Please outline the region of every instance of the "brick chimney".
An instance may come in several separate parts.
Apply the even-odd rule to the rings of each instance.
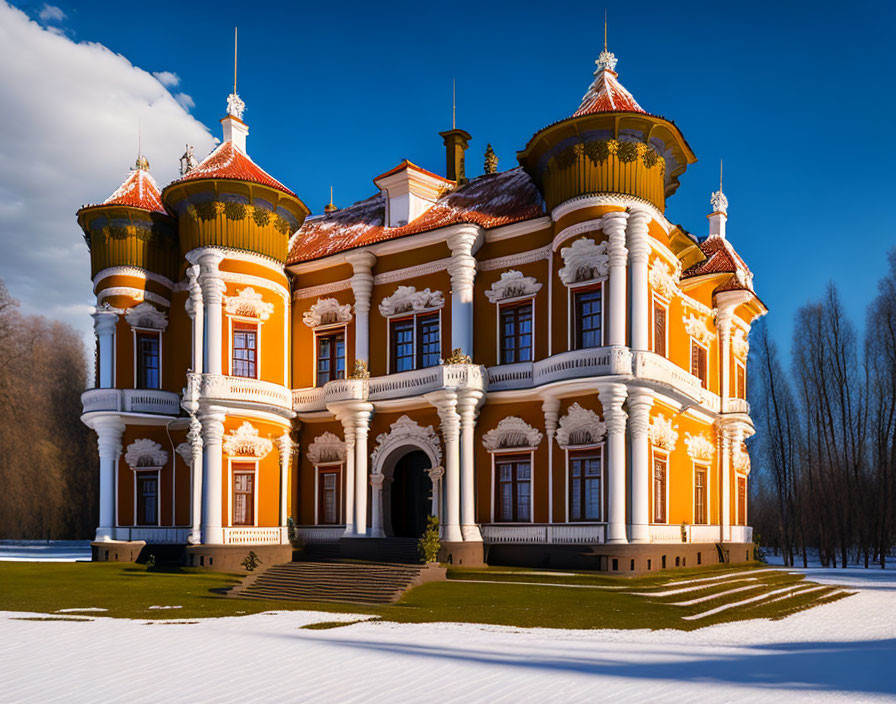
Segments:
[[[451,130],[438,133],[443,138],[446,149],[446,175],[448,179],[454,181],[459,185],[465,184],[468,180],[465,175],[465,151],[471,138],[470,134],[461,129],[455,128]]]

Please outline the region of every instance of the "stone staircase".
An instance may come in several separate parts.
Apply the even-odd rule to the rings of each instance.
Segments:
[[[303,561],[275,565],[263,572],[249,576],[228,594],[233,597],[261,599],[338,602],[372,604],[385,604],[394,603],[409,589],[425,582],[445,579],[445,569],[437,566],[384,563],[337,561],[318,562]]]

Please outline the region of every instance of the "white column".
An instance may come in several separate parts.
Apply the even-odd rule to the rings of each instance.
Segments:
[[[202,288],[199,282],[200,268],[197,264],[187,269],[189,281],[189,295],[185,303],[185,309],[192,321],[192,372],[197,373],[203,372],[203,358],[204,310]]]
[[[277,438],[277,442],[279,453],[280,475],[280,511],[281,543],[285,544],[289,542],[288,538],[287,511],[287,501],[289,489],[290,462],[293,446],[292,440],[287,432]]]
[[[548,513],[548,522],[553,524],[553,486],[554,482],[553,463],[553,446],[554,440],[558,426],[560,403],[560,399],[549,396],[543,400],[542,405],[545,421],[545,428],[548,441],[548,500],[549,504]]]
[[[626,386],[617,382],[598,386],[599,396],[607,429],[606,452],[608,511],[608,543],[627,543],[626,530],[626,502],[625,467],[626,463],[625,448],[626,413],[621,408],[626,399]]]
[[[425,395],[426,399],[437,408],[441,421],[441,428],[445,445],[445,512],[442,534],[444,542],[459,542],[463,540],[460,523],[460,417],[457,411],[458,400],[455,391],[443,391]]]
[[[371,537],[378,538],[385,536],[382,524],[382,488],[385,476],[381,473],[373,473],[370,475],[371,495]]]
[[[100,388],[110,388],[114,386],[114,358],[115,352],[114,335],[119,316],[124,310],[110,306],[107,302],[97,306],[92,314],[94,321],[95,332],[98,340],[98,353],[99,359],[98,378],[95,385]]]
[[[631,502],[632,508],[630,541],[634,543],[645,543],[650,542],[650,457],[648,432],[650,420],[650,413],[654,400],[654,392],[643,387],[629,386],[628,391],[628,423],[631,435]]]
[[[114,534],[116,522],[116,500],[115,491],[117,466],[122,447],[121,443],[125,427],[118,416],[109,415],[92,420],[91,425],[97,434],[100,466],[99,525],[96,532],[95,541],[109,541],[115,538]]]
[[[735,305],[724,301],[718,301],[718,307],[716,317],[716,325],[719,343],[719,365],[721,406],[722,413],[729,409],[730,387],[730,348],[732,321]]]
[[[353,414],[346,412],[339,415],[344,431],[345,453],[344,507],[343,511],[345,526],[344,537],[354,537],[354,494],[355,472],[355,423]]]
[[[226,287],[220,276],[218,266],[224,255],[216,249],[203,249],[195,258],[200,267],[200,275],[199,279],[202,290],[204,306],[205,329],[203,371],[210,374],[222,374],[223,315],[222,308],[223,297]]]
[[[368,464],[369,458],[368,443],[369,423],[373,408],[372,404],[366,403],[360,403],[354,408],[355,422],[355,492],[354,507],[355,511],[354,526],[356,536],[363,537],[368,536],[367,517],[367,508]]]
[[[223,483],[222,442],[224,431],[225,414],[219,409],[212,407],[201,413],[202,432],[204,448],[203,455],[203,476],[202,543],[207,544],[223,544],[223,526],[222,517]]]
[[[351,278],[351,285],[355,302],[354,306],[355,316],[355,359],[369,362],[369,314],[371,306],[371,297],[373,286],[373,279],[372,268],[376,261],[376,256],[366,250],[346,255],[346,261],[352,265],[354,274]]]
[[[192,481],[191,522],[191,534],[189,540],[190,544],[201,544],[201,527],[203,480],[203,455],[202,424],[194,414],[190,416],[190,429],[187,434],[187,440],[191,446],[191,477]]]
[[[730,510],[731,500],[731,458],[732,440],[730,427],[723,424],[719,431],[720,451],[720,491],[721,509],[720,513],[721,523],[721,541],[726,542],[730,540],[731,514]]]
[[[442,466],[431,468],[427,471],[432,483],[432,499],[431,514],[439,519],[441,533],[442,510],[441,509],[441,480],[444,475],[444,468]]]
[[[482,537],[476,520],[475,511],[475,429],[478,410],[484,398],[484,393],[478,390],[468,389],[459,392],[457,409],[460,416],[460,439],[461,513],[460,520],[463,539],[467,541],[481,541]]]
[[[609,315],[607,344],[611,346],[626,346],[626,276],[627,250],[625,245],[626,237],[626,226],[629,214],[621,211],[615,211],[602,216],[602,229],[608,236],[609,274]]]
[[[634,209],[630,212],[627,227],[627,246],[629,254],[631,281],[631,348],[635,350],[647,350],[649,346],[649,308],[648,263],[650,248],[648,226],[651,216],[647,211]]]
[[[473,285],[476,274],[476,261],[472,252],[478,237],[477,231],[471,229],[456,233],[448,238],[448,245],[451,251],[451,260],[448,266],[448,272],[451,278],[452,289],[451,294],[451,349],[460,349],[462,354],[473,357]]]

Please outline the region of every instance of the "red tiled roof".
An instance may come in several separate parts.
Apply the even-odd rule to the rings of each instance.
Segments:
[[[605,69],[596,73],[594,80],[573,117],[589,114],[604,112],[637,112],[646,114],[645,110],[639,105],[630,92],[623,87],[616,78],[617,74],[613,71]]]
[[[132,171],[122,185],[101,204],[104,205],[120,205],[138,208],[151,212],[167,213],[162,202],[160,191],[155,181],[146,169],[139,168]]]
[[[175,183],[188,180],[211,179],[227,179],[253,182],[268,186],[284,192],[295,197],[292,191],[268,174],[258,166],[244,153],[233,146],[232,142],[228,141],[221,144],[195,168],[190,171]]]
[[[723,273],[735,273],[740,270],[750,273],[749,268],[727,240],[718,236],[711,236],[698,244],[706,259],[693,265],[683,272],[682,278],[689,278],[708,274]]]
[[[422,168],[406,159],[405,159],[395,167],[376,177],[372,180],[375,182],[385,177],[390,176],[405,169],[412,169],[416,171],[449,184],[453,184],[455,182]]]
[[[385,226],[385,197],[379,194],[336,212],[307,219],[294,237],[287,263],[292,264],[316,259],[354,248],[459,223],[472,223],[488,229],[537,217],[544,213],[543,202],[535,185],[523,169],[519,167],[505,172],[480,176],[461,187],[446,193],[425,213],[407,225],[391,228]]]

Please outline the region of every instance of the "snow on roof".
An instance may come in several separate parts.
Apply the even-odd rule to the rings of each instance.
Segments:
[[[380,193],[341,210],[307,219],[295,236],[287,263],[291,264],[320,258],[342,251],[458,223],[472,223],[488,229],[540,216],[544,211],[543,201],[534,183],[520,166],[502,173],[483,175],[454,190],[444,193],[426,213],[404,226],[391,228],[385,227],[385,199]]]
[[[197,166],[179,179],[175,183],[189,180],[210,179],[229,179],[259,183],[295,196],[292,191],[268,174],[252,161],[250,157],[234,146],[230,140],[221,144]]]
[[[452,185],[454,182],[444,177],[429,171],[405,159],[397,165],[397,166],[378,176],[373,179],[374,183],[379,180],[392,175],[406,169],[410,169],[426,175],[435,179],[443,181]]]
[[[693,265],[683,272],[681,279],[686,279],[704,275],[723,273],[740,274],[745,282],[752,281],[752,273],[744,261],[725,238],[718,236],[711,236],[699,243],[699,247],[707,258]]]
[[[595,78],[581,102],[573,117],[589,114],[604,112],[637,112],[647,114],[645,110],[637,103],[632,94],[619,83],[616,72],[598,63],[598,69],[595,73]]]
[[[153,212],[166,213],[161,197],[160,191],[155,181],[146,169],[138,168],[133,170],[119,188],[104,201],[101,205],[120,205],[138,208]]]

